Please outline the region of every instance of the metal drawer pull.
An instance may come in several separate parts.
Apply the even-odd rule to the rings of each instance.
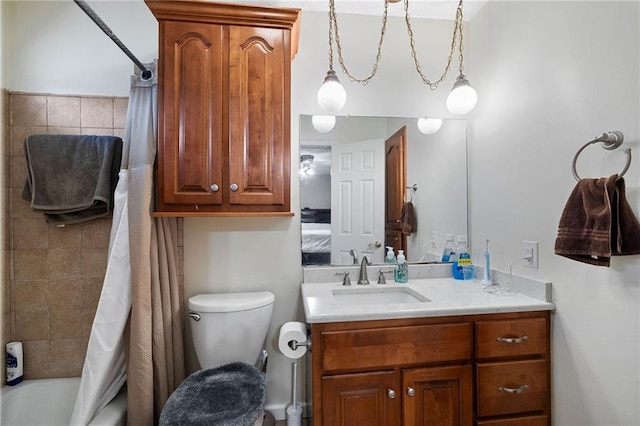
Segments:
[[[498,342],[509,343],[522,343],[527,341],[528,340],[528,336],[523,336],[514,338],[502,337],[498,337],[497,340]]]
[[[500,387],[497,389],[501,392],[512,394],[521,394],[525,392],[529,387],[525,384],[516,389],[504,387]]]
[[[396,397],[396,392],[394,390],[390,389],[388,389],[387,394],[388,398],[393,399]]]
[[[408,396],[412,397],[415,396],[415,389],[411,387],[409,387],[408,386],[407,391]]]

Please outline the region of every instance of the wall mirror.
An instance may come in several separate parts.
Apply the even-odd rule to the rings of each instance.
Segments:
[[[439,263],[447,234],[468,235],[467,147],[467,123],[465,119],[445,119],[438,132],[426,136],[418,130],[416,118],[347,116],[337,116],[335,125],[330,132],[320,133],[312,126],[312,115],[300,115],[300,165],[302,258],[303,266],[348,265],[361,262],[362,256],[367,256],[374,264],[383,263],[387,245],[405,249],[409,263]],[[403,233],[401,218],[406,220],[409,215],[401,215],[403,205],[409,201],[413,207],[415,231],[408,225]]]

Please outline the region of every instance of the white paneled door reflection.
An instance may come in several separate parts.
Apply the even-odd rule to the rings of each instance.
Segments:
[[[331,203],[332,207],[331,220],[332,237],[331,258],[332,264],[339,265],[353,264],[354,258],[350,251],[355,250],[359,262],[365,254],[375,263],[383,263],[384,247],[374,247],[375,241],[384,241],[384,175],[385,171],[384,160],[384,138],[364,141],[335,144],[332,149]]]

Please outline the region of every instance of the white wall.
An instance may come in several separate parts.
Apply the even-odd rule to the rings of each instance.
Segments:
[[[628,197],[636,215],[640,216],[640,163],[637,159],[640,143],[639,2],[490,2],[474,19],[469,37],[473,44],[467,68],[481,100],[470,118],[470,161],[471,223],[474,259],[480,259],[484,239],[489,238],[493,249],[492,266],[507,271],[510,262],[521,255],[521,240],[540,241],[540,268],[536,271],[517,265],[513,268],[518,274],[552,280],[557,311],[553,316],[552,330],[554,425],[640,425],[640,326],[640,256],[612,258],[611,268],[590,266],[554,255],[553,250],[560,214],[575,182],[570,169],[573,156],[582,145],[603,131],[619,129],[625,134],[625,146],[633,149],[636,157],[625,177]],[[608,152],[593,144],[580,155],[578,170],[582,177],[607,176],[620,171],[626,162],[622,149]]]
[[[8,53],[11,63],[8,84],[12,91],[58,94],[124,96],[129,94],[129,77],[135,66],[109,37],[72,1],[2,1],[13,6],[9,8],[10,30]],[[158,35],[157,22],[142,0],[129,1],[110,0],[106,1],[87,1],[89,5],[131,52],[143,63],[148,63],[157,57],[157,45]]]
[[[492,240],[492,265],[503,271],[521,252],[520,241],[526,239],[540,241],[540,270],[534,271],[515,265],[516,273],[552,280],[558,311],[554,314],[553,363],[554,416],[556,425],[639,425],[640,337],[639,256],[613,259],[611,268],[598,268],[572,262],[552,254],[559,215],[574,182],[569,169],[574,152],[591,137],[605,130],[621,129],[635,153],[639,144],[639,10],[636,2],[490,2],[472,23],[465,26],[466,72],[481,98],[470,118],[470,194],[472,255],[479,263],[486,238]],[[185,296],[202,292],[268,289],[276,294],[276,306],[269,336],[271,358],[268,376],[268,405],[290,402],[290,361],[278,355],[274,339],[280,324],[293,319],[303,320],[299,291],[301,281],[299,216],[293,218],[243,219],[185,219]],[[10,9],[9,89],[13,91],[126,96],[132,64],[72,2],[15,2]],[[337,71],[349,95],[343,114],[390,116],[448,116],[443,103],[456,74],[452,72],[443,87],[434,93],[421,84],[409,54],[408,39],[401,20],[393,19],[389,24],[377,77],[366,87],[357,86]],[[299,52],[292,65],[292,176],[297,177],[298,114],[320,113],[314,96],[327,70],[327,26],[325,13],[303,13]],[[92,6],[141,61],[149,61],[157,55],[157,25],[141,0],[126,2],[91,2]],[[380,18],[339,17],[346,64],[359,76],[369,72],[374,59]],[[439,76],[448,50],[451,22],[414,23],[422,67],[431,76]],[[584,174],[604,175],[617,171],[623,163],[622,152],[610,152],[593,147],[586,151],[578,167]],[[636,159],[626,177],[628,193],[635,211],[640,214],[640,168]],[[298,178],[292,180],[292,210],[300,208]]]

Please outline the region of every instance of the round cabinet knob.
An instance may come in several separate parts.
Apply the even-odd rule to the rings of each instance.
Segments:
[[[412,397],[415,396],[415,389],[411,387],[409,387],[408,386],[407,391],[408,396]]]
[[[212,184],[210,187],[210,188],[213,192],[217,192],[219,190],[219,186],[216,184]]]
[[[388,389],[387,394],[388,398],[393,399],[396,397],[396,392],[394,390],[390,389]]]
[[[230,187],[231,191],[235,191],[234,192],[238,190],[238,185],[234,183],[235,184],[231,184]]]

